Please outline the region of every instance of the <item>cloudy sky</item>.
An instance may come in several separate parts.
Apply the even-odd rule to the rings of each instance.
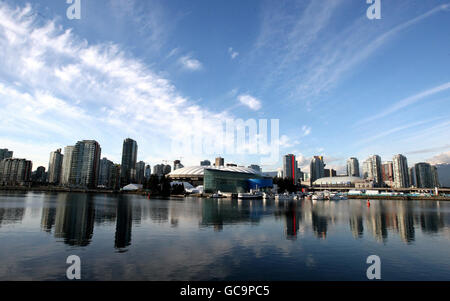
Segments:
[[[382,0],[381,20],[368,20],[366,0],[292,1],[223,1],[197,0],[191,1],[81,0],[81,20],[70,20],[65,16],[68,5],[65,0],[32,1],[0,0],[0,147],[14,150],[14,156],[33,160],[34,167],[47,166],[50,151],[87,139],[96,139],[102,147],[102,156],[120,163],[123,138],[130,137],[138,141],[138,158],[152,165],[181,158],[184,165],[195,165],[201,159],[213,160],[214,154],[198,152],[186,154],[173,146],[173,141],[181,141],[198,134],[211,138],[221,131],[220,123],[228,119],[279,119],[280,154],[295,153],[301,165],[305,167],[312,155],[324,155],[327,165],[341,170],[349,156],[357,156],[361,161],[371,154],[379,154],[384,162],[399,153],[406,155],[410,164],[421,161],[450,162],[450,1]],[[226,161],[246,165],[260,162],[260,156],[253,154],[235,154],[223,152]],[[263,167],[273,171],[280,163]],[[212,138],[208,144],[221,144]]]

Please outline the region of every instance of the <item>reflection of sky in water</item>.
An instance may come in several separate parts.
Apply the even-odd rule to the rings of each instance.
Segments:
[[[450,203],[422,201],[373,201],[370,208],[361,200],[348,200],[336,202],[320,202],[302,201],[287,203],[257,200],[250,201],[197,199],[151,200],[132,195],[110,195],[23,193],[11,193],[1,192],[0,200],[0,280],[12,280],[33,279],[38,280],[65,279],[66,257],[73,254],[81,256],[83,279],[102,280],[293,280],[364,280],[367,266],[365,259],[372,254],[380,255],[382,262],[382,277],[386,280],[450,280],[450,230]]]

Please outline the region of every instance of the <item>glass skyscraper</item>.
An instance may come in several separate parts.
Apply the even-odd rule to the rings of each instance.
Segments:
[[[137,159],[137,155],[138,147],[137,143],[134,139],[126,138],[123,143],[122,159],[121,170],[121,181],[120,186],[123,187],[131,183],[133,174],[133,171],[135,171]]]

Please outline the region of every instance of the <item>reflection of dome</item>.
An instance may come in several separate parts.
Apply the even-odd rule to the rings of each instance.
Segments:
[[[252,174],[261,174],[253,169],[245,167],[213,166],[192,166],[190,167],[186,167],[174,170],[169,175],[169,177],[178,178],[178,177],[203,176],[204,174],[204,170],[207,169],[219,170],[224,171],[241,173]]]
[[[363,180],[359,177],[350,176],[346,176],[344,177],[326,177],[318,179],[312,183],[315,185],[353,185],[357,182]]]

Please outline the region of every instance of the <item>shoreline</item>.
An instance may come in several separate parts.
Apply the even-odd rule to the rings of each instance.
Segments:
[[[142,190],[136,191],[122,191],[106,189],[86,189],[78,188],[56,187],[31,187],[17,186],[13,187],[1,186],[0,191],[11,191],[34,192],[43,192],[56,193],[60,192],[69,193],[78,193],[101,194],[130,194],[141,195],[149,199],[154,198],[167,198],[169,197],[176,198],[195,197],[200,198],[210,198],[212,194],[200,194],[182,195],[178,194],[170,195],[151,194],[150,192]],[[394,196],[376,195],[347,195],[347,199],[376,199],[399,200],[406,200],[404,201],[412,200],[435,201],[450,201],[450,196],[432,196],[428,197],[420,196],[404,196],[398,195]]]

